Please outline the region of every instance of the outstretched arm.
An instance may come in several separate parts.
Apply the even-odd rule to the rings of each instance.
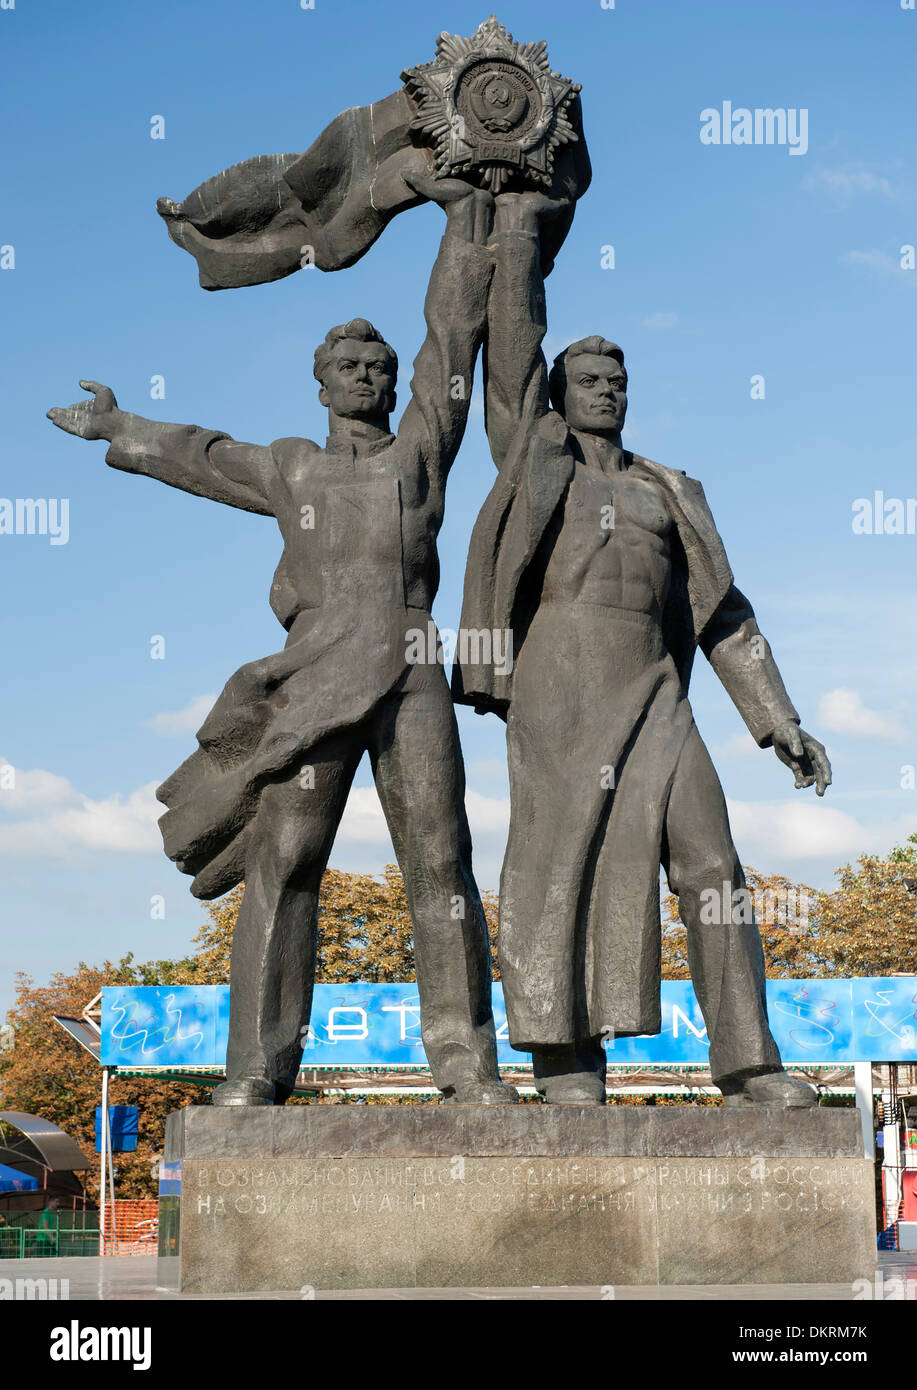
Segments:
[[[759,631],[752,607],[743,594],[733,584],[700,637],[700,646],[741,714],[753,736],[761,747],[773,746],[777,757],[794,772],[796,788],[807,787],[815,783],[817,794],[822,797],[831,780],[831,770],[824,746],[799,727],[799,717],[790,700],[766,639]]]
[[[96,382],[80,381],[81,388],[93,393],[93,399],[47,411],[47,415],[57,427],[85,439],[106,439],[111,443],[105,460],[111,467],[148,476],[190,493],[264,515],[274,514],[268,497],[274,459],[269,448],[237,442],[220,432],[189,426],[163,423],[121,411],[110,389]]]
[[[398,428],[398,440],[415,443],[424,454],[430,474],[443,485],[461,444],[469,409],[475,362],[485,331],[488,291],[493,271],[493,256],[487,245],[492,223],[493,196],[460,180],[411,177],[410,186],[446,208],[447,226],[431,276],[425,302],[427,336],[414,362],[411,396]]]

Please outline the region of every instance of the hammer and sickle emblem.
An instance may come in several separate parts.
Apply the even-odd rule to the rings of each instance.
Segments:
[[[525,92],[498,74],[493,74],[470,92],[470,103],[473,112],[484,128],[495,133],[506,133],[514,129],[525,115],[528,102]]]

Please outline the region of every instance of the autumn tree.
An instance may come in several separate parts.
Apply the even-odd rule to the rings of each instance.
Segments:
[[[116,963],[106,962],[97,968],[81,962],[72,974],[56,973],[47,986],[37,986],[23,973],[17,977],[16,1001],[6,1017],[12,1029],[13,1045],[0,1054],[0,1092],[4,1108],[35,1114],[60,1126],[79,1146],[91,1165],[80,1176],[91,1198],[98,1196],[101,1158],[95,1150],[95,1110],[101,1099],[100,1065],[53,1021],[54,1014],[78,1016],[103,986],[151,983],[177,983],[167,962],[137,968],[129,955]],[[139,1106],[138,1145],[134,1152],[115,1154],[118,1195],[124,1199],[156,1196],[158,1182],[151,1172],[162,1152],[166,1116],[172,1111],[202,1098],[200,1089],[192,1084],[113,1075],[110,1086],[110,1103]],[[177,962],[174,974],[184,975],[192,962]]]
[[[16,1001],[7,1016],[14,1045],[0,1054],[0,1093],[4,1107],[36,1114],[62,1127],[77,1143],[91,1163],[81,1179],[92,1196],[98,1192],[100,1157],[95,1151],[94,1118],[100,1099],[100,1065],[53,1021],[53,1014],[78,1016],[103,986],[206,985],[228,983],[232,936],[244,889],[241,885],[207,907],[209,919],[194,939],[195,953],[176,961],[160,960],[136,963],[131,956],[96,967],[81,963],[72,974],[56,973],[47,986],[38,986],[26,975],[17,976]],[[406,981],[415,980],[411,921],[401,874],[396,865],[388,865],[380,876],[349,874],[329,868],[323,878],[319,909],[318,981],[327,983]],[[139,1106],[139,1134],[136,1152],[116,1154],[117,1194],[122,1198],[156,1196],[155,1169],[163,1147],[165,1119],[170,1111],[203,1099],[199,1086],[171,1081],[113,1075],[110,1087],[110,1103]],[[483,895],[491,939],[496,935],[497,895]]]
[[[94,1146],[94,1116],[100,1089],[99,1065],[53,1022],[53,1014],[78,1015],[103,985],[217,985],[228,981],[232,935],[243,892],[241,885],[207,908],[209,919],[194,939],[195,953],[176,961],[135,962],[131,956],[96,967],[81,963],[72,974],[57,973],[43,988],[24,975],[18,977],[16,1000],[7,1017],[14,1044],[0,1055],[0,1090],[4,1107],[37,1114],[61,1126],[81,1147],[92,1165],[83,1177],[89,1191],[98,1191],[99,1159]],[[837,870],[838,887],[829,893],[746,867],[747,884],[762,936],[768,977],[809,977],[917,972],[917,895],[907,884],[917,887],[917,833],[884,857],[866,855]],[[321,982],[407,982],[415,980],[411,921],[402,878],[395,864],[378,876],[326,871],[320,896],[317,979]],[[156,1195],[155,1166],[162,1149],[165,1119],[170,1111],[202,1099],[199,1087],[180,1082],[113,1076],[110,1102],[139,1106],[138,1150],[117,1155],[118,1193],[123,1198]],[[688,978],[685,931],[674,895],[664,897],[663,976],[668,979]],[[496,965],[497,896],[486,892],[484,906]]]
[[[381,875],[354,874],[328,868],[323,877],[319,902],[317,980],[321,983],[378,982],[410,982],[415,980],[412,926],[402,875],[396,864],[388,864]],[[193,940],[198,948],[195,983],[228,983],[233,930],[242,900],[243,884],[207,907],[209,920]],[[499,978],[496,957],[498,902],[496,893],[486,891],[482,897],[494,959],[494,977]]]
[[[762,938],[767,977],[814,978],[827,973],[825,955],[820,946],[817,919],[817,905],[821,895],[815,889],[777,874],[765,875],[750,866],[743,866],[748,898],[730,905],[739,921],[739,914],[751,907]],[[664,895],[662,949],[663,979],[689,979],[685,928],[679,917],[678,899],[673,893]],[[720,921],[718,899],[712,921]]]
[[[905,844],[894,848],[886,858],[864,854],[857,860],[857,869],[848,864],[836,870],[839,887],[831,893],[820,894],[817,907],[819,943],[831,965],[830,973],[839,976],[881,976],[896,973],[917,973],[917,833],[912,833]]]
[[[763,944],[768,978],[810,978],[917,973],[917,838],[917,832],[884,856],[860,856],[857,869],[848,864],[835,871],[839,886],[831,892],[819,891],[777,875],[764,875],[748,865],[744,870]],[[669,893],[664,899],[663,946],[663,976],[669,979],[688,979],[685,929],[679,918],[677,897]]]

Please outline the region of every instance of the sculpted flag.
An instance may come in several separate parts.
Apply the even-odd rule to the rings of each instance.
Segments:
[[[336,117],[305,153],[261,156],[243,161],[207,180],[179,203],[164,197],[156,203],[172,239],[197,260],[201,286],[213,290],[271,282],[310,264],[327,271],[343,269],[361,258],[397,213],[428,201],[405,182],[405,175],[457,176],[497,191],[502,187],[537,187],[553,198],[565,197],[571,202],[542,232],[543,271],[547,275],[572,223],[575,202],[588,188],[592,171],[583,135],[578,85],[551,72],[544,44],[518,44],[491,18],[470,38],[441,34],[434,61],[403,72],[404,87],[379,102],[346,110]]]
[[[201,184],[180,205],[163,198],[156,203],[173,240],[197,259],[201,286],[211,290],[259,284],[285,277],[312,261],[322,270],[339,270],[354,263],[369,249],[396,213],[425,201],[402,180],[408,170],[430,174],[426,154],[411,144],[410,125],[414,114],[403,90],[382,101],[343,112],[326,128],[306,153],[260,156],[237,164]]]

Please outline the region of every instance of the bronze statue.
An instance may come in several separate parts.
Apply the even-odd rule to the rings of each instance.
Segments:
[[[541,348],[546,316],[539,234],[564,204],[539,193],[502,193],[497,200],[486,358],[487,429],[499,476],[474,528],[466,574],[462,628],[512,628],[513,669],[502,673],[482,661],[456,665],[455,698],[506,718],[512,817],[500,888],[500,957],[511,1044],[533,1055],[536,1086],[548,1101],[588,1104],[605,1102],[605,1038],[660,1031],[659,865],[663,864],[686,926],[692,979],[709,1032],[711,1073],[730,1104],[811,1105],[816,1093],[784,1072],[767,1022],[762,945],[752,914],[736,911],[733,894],[745,888],[719,781],[693,720],[687,690],[695,649],[702,648],[761,747],[771,747],[794,773],[797,787],[831,782],[823,747],[802,729],[751,607],[736,586],[700,483],[622,448],[627,382],[622,349],[598,336],[574,343],[559,355],[549,376]],[[723,901],[717,925],[703,925],[699,906],[714,891]]]
[[[298,1072],[314,980],[318,891],[353,778],[364,752],[368,752],[411,907],[423,1042],[436,1084],[451,1102],[501,1104],[517,1100],[514,1089],[499,1083],[491,1003],[489,941],[472,863],[464,796],[464,769],[448,683],[435,650],[422,664],[411,659],[413,629],[426,630],[439,579],[436,540],[442,522],[446,482],[465,430],[475,361],[483,335],[493,262],[488,243],[493,197],[458,180],[418,179],[417,188],[446,208],[447,228],[431,277],[425,309],[429,333],[414,363],[411,399],[393,435],[397,357],[373,326],[359,318],[332,329],[315,353],[315,373],[331,424],[326,446],[293,437],[263,447],[235,441],[217,431],[160,423],[122,412],[108,387],[81,381],[95,398],[48,414],[56,426],[85,438],[109,440],[108,464],[278,521],[285,547],[271,589],[271,606],[289,634],[283,651],[245,666],[231,678],[198,734],[199,748],[158,790],[167,809],[160,822],[167,854],[194,879],[192,893],[214,899],[245,878],[245,892],[233,939],[227,1080],[213,1093],[215,1105],[276,1105],[288,1098]]]
[[[397,435],[389,430],[398,360],[380,334],[363,318],[333,328],[316,352],[315,372],[331,423],[326,447],[296,437],[254,447],[214,431],[158,423],[121,412],[109,388],[83,382],[95,399],[48,413],[67,432],[110,441],[109,464],[277,520],[285,542],[270,601],[289,636],[283,651],[245,666],[230,680],[199,733],[199,749],[160,788],[165,849],[205,899],[246,881],[233,947],[228,1075],[213,1100],[228,1105],[284,1103],[296,1078],[310,1008],[319,886],[359,758],[368,751],[411,904],[424,1043],[436,1083],[449,1101],[501,1104],[517,1099],[497,1075],[486,928],[473,876],[458,733],[438,652],[417,661],[412,634],[431,628],[446,480],[464,434],[477,349],[485,344],[487,432],[500,475],[477,521],[469,551],[454,698],[507,719],[512,818],[501,886],[501,958],[512,1045],[532,1053],[537,1087],[549,1102],[604,1102],[604,1039],[660,1029],[659,864],[679,897],[695,987],[709,1029],[712,1074],[731,1104],[811,1105],[813,1090],[785,1075],[767,1022],[761,942],[753,920],[734,908],[744,884],[718,779],[694,723],[687,691],[696,647],[707,656],[757,739],[822,796],[831,774],[823,746],[803,731],[749,603],[737,589],[700,483],[622,448],[627,381],[622,350],[598,335],[570,345],[549,374],[540,348],[545,329],[544,282],[591,176],[576,84],[550,69],[544,43],[518,44],[492,16],[469,38],[441,34],[433,61],[404,71],[402,88],[379,103],[341,113],[305,153],[248,159],[203,184],[181,203],[159,200],[171,237],[194,256],[207,289],[263,283],[310,265],[337,271],[362,257],[396,213],[430,199],[446,207],[447,229],[426,294],[427,335]],[[497,664],[461,636],[513,632],[513,662]],[[714,891],[722,897],[719,923],[705,926],[699,904]]]

